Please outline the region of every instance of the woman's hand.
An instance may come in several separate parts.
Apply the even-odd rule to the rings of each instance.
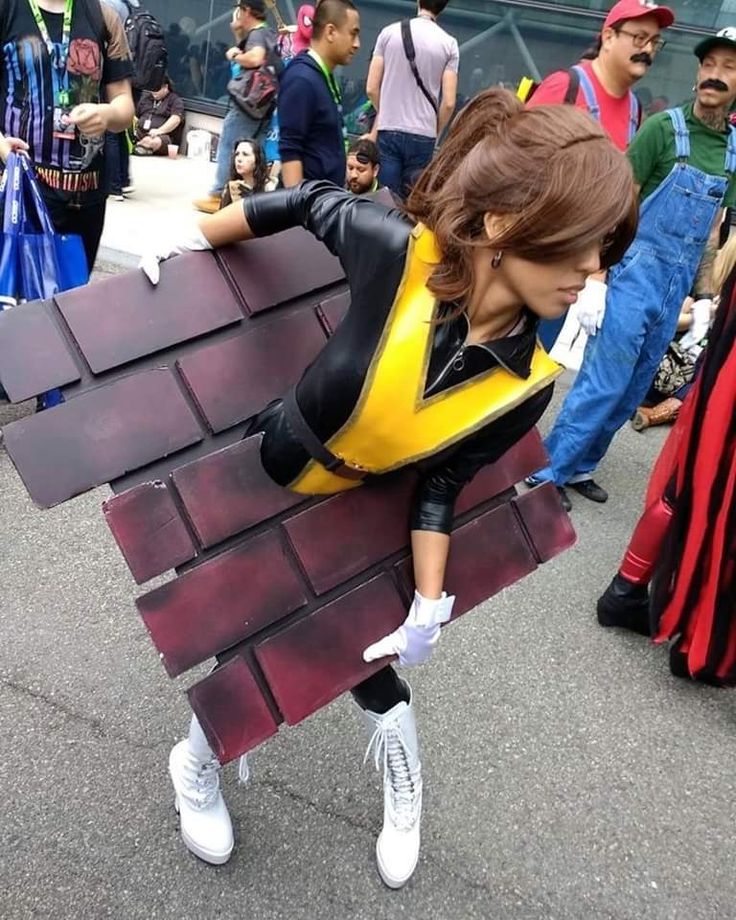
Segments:
[[[363,661],[370,662],[383,657],[399,655],[399,664],[410,667],[422,664],[428,660],[439,639],[441,625],[449,621],[455,600],[455,596],[448,597],[444,591],[439,599],[428,599],[415,591],[415,596],[404,624],[392,633],[366,648],[363,653]]]
[[[139,263],[139,267],[153,285],[158,285],[160,278],[160,263],[174,256],[187,252],[212,250],[212,245],[197,226],[188,236],[158,246],[155,252],[144,254]]]
[[[69,122],[77,127],[80,132],[90,137],[100,136],[108,130],[110,110],[108,104],[102,103],[98,104],[90,103],[84,103],[74,107],[67,117]]]
[[[8,157],[11,152],[28,152],[29,146],[25,141],[19,138],[10,136],[0,137],[0,158],[3,162],[7,162]]]

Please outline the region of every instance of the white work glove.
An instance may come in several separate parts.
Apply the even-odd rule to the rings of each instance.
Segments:
[[[164,243],[158,246],[154,252],[143,255],[139,263],[139,267],[148,278],[153,285],[157,285],[160,278],[160,272],[159,263],[172,257],[186,252],[212,250],[212,246],[199,228],[195,226],[188,235],[173,242]]]
[[[447,596],[444,591],[440,599],[426,599],[419,592],[415,592],[415,596],[406,619],[401,627],[365,649],[363,653],[363,661],[370,662],[383,657],[398,655],[400,664],[409,667],[419,665],[427,661],[439,639],[441,625],[449,621],[456,596]]]
[[[710,327],[713,311],[713,301],[709,298],[703,298],[694,302],[691,308],[691,323],[689,328],[679,341],[680,346],[684,350],[689,350],[700,343],[706,336]]]
[[[590,336],[594,336],[601,327],[605,311],[607,286],[604,282],[588,279],[585,287],[579,296],[576,306],[576,315],[581,328]]]

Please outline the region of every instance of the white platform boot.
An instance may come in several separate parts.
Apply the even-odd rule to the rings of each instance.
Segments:
[[[400,702],[385,714],[362,710],[372,736],[366,754],[366,761],[373,750],[376,769],[383,769],[384,799],[384,825],[377,841],[376,850],[378,870],[385,884],[394,889],[402,887],[409,879],[415,870],[419,856],[422,797],[422,781],[416,725],[410,696],[410,703]]]
[[[230,857],[234,843],[231,819],[220,789],[219,776],[221,766],[205,737],[197,718],[193,715],[188,737],[174,746],[169,757],[169,770],[176,795],[175,805],[180,817],[181,836],[188,849],[202,860],[217,865],[227,862]]]

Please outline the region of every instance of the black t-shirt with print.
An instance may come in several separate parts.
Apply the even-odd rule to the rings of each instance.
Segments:
[[[102,175],[103,137],[89,137],[75,130],[71,140],[54,137],[54,119],[58,89],[66,90],[69,109],[79,104],[105,102],[104,86],[128,78],[134,72],[121,20],[112,9],[98,0],[74,0],[69,50],[63,70],[54,66],[27,0],[0,0],[0,129],[5,135],[23,138],[30,146],[30,155],[47,198],[85,206],[96,202],[105,197]],[[64,15],[41,10],[56,55],[60,58]]]

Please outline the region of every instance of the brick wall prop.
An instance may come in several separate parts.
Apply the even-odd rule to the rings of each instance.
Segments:
[[[402,623],[413,592],[407,522],[417,475],[410,469],[336,496],[309,499],[281,489],[266,476],[259,463],[260,434],[243,438],[248,418],[296,381],[347,311],[349,300],[339,262],[304,230],[292,230],[268,239],[228,247],[218,253],[189,253],[163,264],[158,289],[136,271],[0,314],[0,381],[15,402],[61,386],[65,403],[9,424],[4,430],[5,447],[35,503],[47,508],[106,482],[115,494],[103,503],[103,513],[138,585],[175,569],[168,582],[139,596],[136,604],[167,672],[173,677],[217,655],[222,665],[188,690],[189,700],[221,761],[227,762],[274,734],[281,723],[296,724],[383,666],[362,662],[362,649]],[[447,591],[458,595],[452,621],[571,545],[576,537],[551,484],[518,494],[514,484],[547,462],[539,435],[533,430],[498,462],[481,471],[459,496],[446,582]]]

